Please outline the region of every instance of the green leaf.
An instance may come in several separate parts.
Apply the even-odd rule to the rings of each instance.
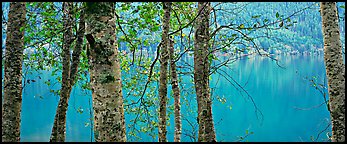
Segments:
[[[258,18],[262,15],[254,15],[256,16],[252,16],[252,18]]]
[[[31,39],[29,38],[31,37],[24,36],[24,41],[25,43],[29,43]]]
[[[208,60],[211,61],[212,61],[213,57],[212,55],[208,55]]]
[[[158,31],[159,29],[159,25],[154,25],[151,29],[151,31]]]
[[[345,9],[345,5],[342,5],[339,7]]]
[[[241,29],[245,27],[244,24],[242,24],[238,27]]]
[[[46,81],[44,83],[48,85],[46,86],[50,86],[50,81]]]
[[[25,26],[21,27],[20,28],[20,32],[22,32],[25,28]]]
[[[232,106],[230,105],[227,107],[231,110],[232,110]]]
[[[276,18],[279,18],[279,14],[280,13],[276,12]]]
[[[283,25],[283,20],[279,25],[279,27],[282,27]]]
[[[144,42],[144,46],[149,46],[149,43],[147,38]]]

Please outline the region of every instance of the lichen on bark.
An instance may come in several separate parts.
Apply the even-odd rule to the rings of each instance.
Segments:
[[[326,72],[328,81],[329,105],[332,124],[332,135],[331,140],[334,142],[345,142],[345,64],[343,63],[342,52],[342,47],[340,37],[338,18],[338,15],[336,6],[336,2],[320,2],[320,10],[322,18],[322,25],[324,45],[324,60],[326,68]]]
[[[22,95],[22,67],[24,44],[24,30],[19,30],[23,27],[25,27],[26,19],[26,8],[24,2],[10,2],[10,9],[8,15],[8,19],[7,34],[5,54],[4,79],[4,97],[2,108],[2,142],[20,142],[20,127],[21,117]]]
[[[175,129],[174,138],[174,142],[180,142],[181,140],[182,129],[181,118],[181,113],[180,94],[180,89],[178,83],[178,76],[177,74],[175,61],[174,54],[174,43],[173,39],[170,38],[169,41],[169,55],[170,63],[171,81],[172,89],[174,97],[174,101],[175,113],[174,111],[175,119]]]
[[[210,96],[209,79],[209,74],[210,64],[208,59],[209,53],[210,55],[209,48],[209,42],[210,38],[209,33],[209,19],[211,7],[210,6],[210,2],[198,2],[198,11],[201,14],[197,17],[197,21],[195,24],[194,49],[194,80],[197,99],[198,111],[198,120],[199,128],[198,137],[198,141],[205,141],[209,142],[216,141],[216,139],[213,122],[212,113],[212,104]]]
[[[164,12],[163,23],[162,42],[162,46],[160,50],[160,65],[159,94],[160,105],[159,108],[159,119],[158,136],[159,142],[166,142],[167,140],[166,136],[167,132],[166,126],[167,122],[166,120],[167,116],[166,117],[167,101],[167,79],[168,57],[169,59],[168,46],[169,42],[168,37],[169,28],[170,16],[171,7],[172,3],[170,2],[163,2],[163,8]]]
[[[89,55],[88,61],[90,68],[89,68],[91,83],[93,101],[94,119],[94,128],[95,140],[98,142],[126,142],[125,125],[122,92],[121,78],[120,65],[117,57],[118,49],[116,42],[115,24],[114,3],[102,2],[98,3],[87,3],[86,14],[86,20],[87,24],[86,31],[86,35],[89,45],[88,51]]]

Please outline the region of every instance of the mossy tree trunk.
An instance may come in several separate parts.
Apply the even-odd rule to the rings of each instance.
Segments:
[[[26,19],[26,8],[24,2],[10,2],[10,9],[8,15],[7,35],[5,55],[5,59],[4,76],[5,74],[4,83],[4,98],[2,108],[2,142],[20,142],[20,129],[22,97],[22,67],[24,44],[24,30],[19,30],[23,27],[25,27]]]
[[[320,10],[322,18],[322,25],[324,44],[324,60],[326,68],[326,72],[328,81],[329,105],[331,117],[332,125],[332,136],[331,140],[334,142],[345,142],[345,64],[343,63],[342,52],[342,47],[340,37],[338,18],[338,15],[336,6],[336,2],[320,2]]]
[[[210,6],[210,2],[198,2],[198,11],[202,13],[198,17],[196,22],[194,48],[194,80],[196,93],[197,97],[198,111],[198,120],[199,128],[198,137],[198,141],[204,141],[211,142],[216,140],[215,137],[212,114],[212,104],[210,96],[209,79],[209,73],[210,63],[208,58],[209,56],[209,39],[210,41],[209,32],[209,26]]]
[[[160,50],[160,75],[159,84],[160,82],[159,89],[159,98],[160,102],[159,113],[159,125],[158,132],[159,142],[166,142],[167,140],[166,136],[167,132],[166,126],[167,120],[166,121],[167,115],[166,117],[167,101],[167,80],[168,74],[167,76],[168,62],[169,57],[168,50],[168,46],[169,42],[168,35],[169,30],[170,14],[172,2],[163,2],[163,8],[164,12],[163,23],[162,42],[162,46]]]
[[[174,54],[174,43],[173,39],[170,39],[169,42],[169,47],[170,63],[171,81],[172,88],[174,99],[175,113],[174,111],[175,123],[175,129],[174,138],[174,142],[180,142],[181,140],[182,129],[181,118],[181,113],[180,94],[180,89],[178,83],[178,78],[175,61]]]
[[[115,23],[115,17],[114,12],[115,8],[115,4],[110,2],[98,2],[96,3],[87,3],[86,16],[86,37],[90,46],[89,50],[89,69],[91,80],[92,95],[93,99],[94,119],[94,130],[95,140],[98,142],[104,141],[115,142],[126,142],[126,135],[122,93],[121,74],[119,60],[117,55],[118,49],[116,42]]]
[[[66,114],[68,106],[68,102],[73,85],[74,85],[76,76],[78,71],[78,67],[80,60],[80,56],[82,48],[85,28],[84,15],[83,9],[81,12],[79,28],[77,32],[77,40],[75,48],[72,54],[72,63],[70,66],[70,47],[73,40],[72,28],[73,16],[72,12],[72,8],[73,2],[64,2],[63,5],[64,17],[63,22],[64,20],[64,27],[66,30],[64,33],[64,41],[62,57],[63,57],[63,65],[62,82],[62,86],[61,90],[59,103],[57,109],[50,139],[51,142],[61,142],[65,141],[66,127]]]

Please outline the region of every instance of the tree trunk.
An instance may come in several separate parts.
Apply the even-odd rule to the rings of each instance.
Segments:
[[[202,13],[197,17],[194,48],[194,80],[198,106],[198,122],[199,126],[198,141],[209,141],[207,142],[215,141],[215,135],[213,123],[212,112],[212,104],[210,96],[209,79],[209,71],[210,63],[208,58],[209,56],[209,24],[210,2],[198,2],[198,11]]]
[[[167,99],[167,78],[168,58],[169,58],[168,51],[168,45],[169,41],[168,40],[169,24],[170,20],[171,2],[163,2],[163,8],[164,12],[163,25],[162,42],[162,46],[160,52],[160,76],[159,83],[160,81],[159,90],[159,97],[160,101],[159,114],[159,125],[158,132],[159,142],[166,142],[167,140],[166,136],[167,132],[166,127],[166,119]]]
[[[64,15],[63,19],[64,27],[67,31],[64,31],[63,42],[64,40],[63,47],[62,55],[63,61],[62,82],[60,95],[60,99],[58,105],[51,136],[50,139],[51,142],[61,142],[65,141],[66,127],[66,113],[68,105],[69,91],[69,87],[71,86],[70,81],[70,46],[72,42],[72,29],[71,25],[72,23],[71,16],[72,6],[72,2],[63,2],[63,11]]]
[[[96,3],[87,3],[86,16],[87,27],[86,28],[86,37],[90,46],[89,51],[89,68],[91,79],[91,84],[93,101],[94,117],[94,132],[96,142],[105,141],[126,142],[126,135],[122,93],[121,74],[119,60],[117,55],[118,49],[116,42],[114,6],[114,3],[102,2],[98,2]]]
[[[60,99],[54,121],[54,123],[50,140],[52,142],[61,142],[65,141],[66,127],[66,114],[68,106],[68,102],[73,85],[74,85],[80,60],[79,60],[82,47],[85,28],[84,17],[84,12],[82,11],[80,15],[80,20],[79,29],[77,33],[77,41],[75,49],[72,55],[72,64],[70,69],[70,46],[72,42],[72,21],[73,23],[72,16],[72,2],[63,2],[63,10],[65,14],[64,21],[64,26],[67,30],[64,33],[64,41],[62,57],[63,57],[63,67],[62,82],[62,86],[60,95]]]
[[[326,68],[326,72],[328,81],[329,105],[331,117],[332,125],[332,142],[345,142],[345,66],[343,62],[342,53],[342,48],[340,38],[338,18],[337,10],[335,2],[320,2],[320,10],[322,18],[322,24],[324,44],[324,59]]]
[[[24,30],[21,31],[20,28],[25,27],[26,19],[26,8],[24,2],[11,2],[8,16],[7,35],[7,39],[5,55],[5,59],[4,76],[5,74],[4,83],[4,98],[2,108],[2,142],[20,142],[20,129],[22,97],[22,67],[24,44]]]
[[[179,142],[181,141],[181,137],[182,131],[181,132],[182,127],[181,122],[181,115],[180,96],[180,89],[178,83],[178,79],[175,62],[174,55],[174,43],[173,39],[170,39],[169,44],[170,63],[171,78],[172,92],[173,90],[174,99],[175,113],[174,111],[175,119],[175,129],[174,138],[174,142]]]
[[[72,62],[70,72],[70,84],[71,82],[70,93],[72,89],[72,87],[76,82],[77,81],[76,77],[78,76],[78,66],[80,63],[80,57],[82,50],[83,42],[85,31],[85,12],[83,8],[80,13],[80,17],[79,28],[77,32],[77,40],[75,48],[72,54]]]

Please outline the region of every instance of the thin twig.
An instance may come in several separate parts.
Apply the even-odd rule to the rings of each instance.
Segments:
[[[146,83],[143,92],[142,90],[142,94],[140,98],[137,102],[134,102],[130,104],[124,106],[128,106],[136,104],[141,101],[142,104],[142,100],[143,98],[149,83],[151,82],[151,79],[153,71],[154,66],[158,59],[159,55],[160,45],[161,47],[162,43],[161,41],[157,47],[157,54],[155,58],[150,67],[150,71],[148,75],[148,79]]]

